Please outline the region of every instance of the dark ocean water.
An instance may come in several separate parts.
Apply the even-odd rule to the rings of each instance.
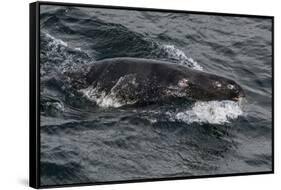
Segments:
[[[119,181],[125,180],[238,173],[268,171],[272,170],[272,132],[272,41],[271,36],[272,24],[270,19],[155,12],[63,7],[53,6],[41,6],[40,21],[40,62],[41,87],[40,91],[41,135],[41,185],[55,185],[94,182]],[[168,61],[172,64],[181,64],[196,70],[200,70],[232,79],[242,86],[246,94],[246,100],[241,103],[226,101],[192,102],[184,104],[165,103],[145,106],[125,106],[105,93],[95,101],[86,95],[92,91],[88,87],[81,92],[74,89],[66,73],[83,73],[83,69],[99,60],[115,57],[133,57],[154,59]],[[86,77],[81,75],[81,81]]]

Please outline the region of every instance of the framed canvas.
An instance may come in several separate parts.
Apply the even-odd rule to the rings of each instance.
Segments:
[[[249,15],[139,8],[48,2],[36,2],[30,4],[30,186],[35,188],[136,182],[260,174],[274,173],[274,64],[274,18],[270,16]]]

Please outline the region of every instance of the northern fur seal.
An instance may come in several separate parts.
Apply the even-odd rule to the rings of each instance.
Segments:
[[[98,61],[91,65],[86,74],[84,73],[85,79],[77,79],[80,80],[86,80],[79,83],[84,84],[79,87],[88,97],[97,101],[105,97],[117,100],[123,104],[121,105],[128,104],[153,102],[169,98],[186,98],[192,100],[200,100],[204,101],[217,100],[231,100],[236,101],[241,97],[245,96],[243,89],[234,81],[223,77],[208,73],[191,69],[185,66],[156,60],[135,58],[111,58]]]

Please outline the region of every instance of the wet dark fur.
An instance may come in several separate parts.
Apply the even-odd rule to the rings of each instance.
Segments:
[[[237,98],[245,96],[243,90],[235,81],[223,77],[208,73],[191,69],[185,66],[156,60],[133,58],[114,58],[95,62],[91,67],[86,75],[86,81],[82,82],[87,85],[99,86],[102,91],[109,92],[116,84],[121,77],[130,75],[134,76],[137,85],[132,85],[120,84],[120,88],[117,95],[122,98],[137,99],[138,101],[155,101],[158,99],[163,99],[172,97],[176,97],[207,101],[212,100],[237,100]],[[132,79],[128,76],[126,81],[121,81],[130,83]],[[183,79],[184,86],[179,85]]]

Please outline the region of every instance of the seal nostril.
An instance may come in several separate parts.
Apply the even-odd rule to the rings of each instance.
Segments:
[[[239,95],[237,96],[241,97],[245,97],[245,94],[243,90],[242,89],[239,91]]]

